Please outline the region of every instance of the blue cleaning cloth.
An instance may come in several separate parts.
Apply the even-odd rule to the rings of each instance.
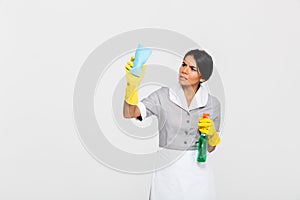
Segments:
[[[132,69],[128,71],[131,73],[136,76],[140,76],[142,72],[142,67],[146,62],[152,53],[152,50],[144,47],[140,44],[139,44],[135,52],[135,57]]]

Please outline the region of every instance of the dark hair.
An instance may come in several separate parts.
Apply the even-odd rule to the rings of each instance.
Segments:
[[[196,50],[191,50],[185,54],[184,59],[189,55],[193,56],[196,62],[198,68],[202,76],[205,80],[206,81],[209,79],[213,71],[213,62],[212,58],[208,53],[203,50],[195,49]]]

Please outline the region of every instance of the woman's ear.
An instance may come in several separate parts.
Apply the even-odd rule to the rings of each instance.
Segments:
[[[205,80],[201,75],[200,79],[200,83],[206,82],[205,81]]]

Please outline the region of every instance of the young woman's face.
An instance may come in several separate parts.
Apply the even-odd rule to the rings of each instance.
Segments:
[[[192,55],[188,55],[183,61],[181,66],[179,69],[179,83],[183,86],[187,86],[198,87],[199,83],[205,81],[202,77],[199,70],[198,69],[196,62],[193,56]]]

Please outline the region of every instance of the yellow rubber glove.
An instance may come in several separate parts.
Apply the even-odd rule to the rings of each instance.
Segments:
[[[211,146],[216,146],[220,143],[220,139],[219,135],[216,130],[214,124],[214,123],[211,119],[207,118],[199,118],[198,129],[200,132],[206,134],[208,137],[208,144]]]
[[[138,101],[138,88],[141,81],[144,76],[144,74],[146,67],[144,64],[142,67],[142,72],[140,76],[136,76],[130,73],[129,71],[132,67],[133,66],[134,56],[132,56],[130,61],[129,61],[125,67],[126,71],[126,78],[127,82],[125,100],[126,102],[131,105],[137,105]]]

